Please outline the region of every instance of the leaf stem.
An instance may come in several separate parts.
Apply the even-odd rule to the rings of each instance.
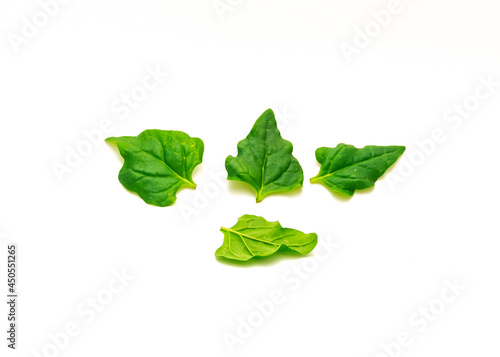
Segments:
[[[323,178],[321,177],[314,177],[310,179],[311,184],[312,183],[316,183],[321,182],[319,181]]]
[[[196,189],[197,185],[194,183],[187,180],[183,179],[184,182],[186,186],[187,186],[193,189]]]

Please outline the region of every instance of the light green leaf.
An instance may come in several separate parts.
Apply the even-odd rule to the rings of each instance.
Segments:
[[[175,202],[177,191],[182,187],[197,188],[192,178],[193,169],[202,162],[204,147],[203,141],[198,138],[193,138],[183,132],[177,131],[153,130],[145,130],[136,137],[128,136],[107,138],[105,142],[116,143],[124,162],[119,174],[119,180],[125,188],[138,194],[146,203],[162,207],[171,205]]]
[[[352,196],[355,190],[359,190],[373,187],[378,178],[382,176],[389,167],[395,163],[405,150],[405,146],[369,146],[359,149],[351,145],[339,144],[334,148],[321,147],[316,150],[316,159],[322,165],[317,176],[310,179],[311,183],[322,183],[331,190],[345,195]]]
[[[246,139],[239,142],[237,147],[238,151],[238,157],[228,156],[225,163],[225,166],[228,173],[228,180],[242,181],[252,186],[257,193],[257,202],[260,202],[267,195],[273,193],[289,191],[297,187],[301,187],[304,179],[302,168],[296,158],[292,156],[293,147],[291,143],[282,138],[278,129],[273,110],[269,109],[258,118]]]
[[[262,217],[250,215],[243,215],[233,227],[229,228],[222,227],[221,231],[224,235],[224,240],[223,244],[215,253],[216,256],[234,260],[245,261],[255,257],[263,257],[271,255],[275,253],[279,250],[285,250],[294,251],[301,254],[308,254],[313,250],[317,243],[317,236],[315,233],[305,234],[297,230],[288,228],[282,228],[279,222],[269,222]]]

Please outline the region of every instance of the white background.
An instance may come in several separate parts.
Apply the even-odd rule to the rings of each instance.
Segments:
[[[0,5],[0,65],[1,124],[0,229],[5,235],[0,262],[4,262],[7,241],[19,244],[20,335],[18,355],[34,356],[33,350],[61,356],[225,356],[230,354],[223,334],[236,334],[240,319],[247,320],[255,310],[254,301],[268,300],[274,288],[283,291],[285,299],[232,353],[238,356],[382,356],[382,345],[395,341],[402,330],[409,333],[412,343],[394,354],[408,356],[498,356],[500,307],[498,220],[498,115],[500,111],[500,87],[459,125],[445,121],[443,115],[474,93],[482,78],[500,81],[499,8],[495,1],[401,1],[401,11],[348,63],[340,44],[353,44],[356,28],[364,29],[373,18],[371,12],[388,8],[388,1],[242,1],[220,18],[211,1],[103,0],[72,1],[66,4],[31,38],[17,47],[11,44],[12,34],[22,35],[23,17],[30,19],[42,9],[36,0],[3,1]],[[117,178],[122,162],[113,147],[101,142],[59,181],[53,169],[54,162],[66,164],[67,152],[86,140],[83,132],[98,129],[103,118],[110,118],[114,128],[104,136],[136,135],[147,128],[181,130],[204,140],[206,148],[203,164],[195,171],[196,191],[182,189],[174,206],[162,208],[147,205],[120,185]],[[268,197],[258,205],[252,192],[223,180],[219,185],[210,175],[223,172],[226,155],[236,155],[236,143],[244,138],[259,115],[268,107],[283,115],[279,125],[285,138],[291,141],[306,178],[302,191]],[[315,267],[320,246],[306,259],[286,256],[240,267],[218,261],[213,255],[224,239],[219,226],[231,226],[246,212],[307,232],[316,232],[324,243],[330,237],[341,246]],[[356,145],[406,145],[405,157],[371,189],[346,200],[333,195],[323,186],[308,183],[318,170],[313,151],[320,146],[334,146],[341,142]],[[149,66],[171,74],[124,119],[111,108],[115,101],[141,84]],[[103,292],[116,271],[124,269],[135,278],[89,323],[76,312],[79,305]],[[408,319],[441,295],[447,278],[468,288],[421,332]],[[71,321],[79,325],[80,333],[54,354],[49,335],[60,333]],[[442,128],[447,138],[423,156],[416,142],[429,139],[436,128]],[[314,267],[296,290],[282,278],[305,267]],[[419,163],[395,186],[391,181],[411,156]],[[5,272],[0,272],[1,292],[5,296]],[[197,210],[187,218],[181,212],[182,207]],[[7,314],[4,305],[0,319],[3,332]],[[0,355],[8,355],[3,334]]]

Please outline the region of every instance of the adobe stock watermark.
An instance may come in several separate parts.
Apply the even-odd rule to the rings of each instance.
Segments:
[[[124,93],[123,93],[111,103],[110,109],[115,116],[114,120],[108,117],[101,118],[95,128],[90,130],[82,130],[81,135],[82,139],[72,146],[67,145],[65,149],[64,159],[59,161],[53,161],[51,164],[52,169],[59,182],[63,182],[65,175],[72,173],[83,161],[87,157],[92,154],[95,148],[103,144],[106,137],[115,130],[117,121],[127,119],[131,114],[135,110],[150,96],[151,92],[157,89],[164,81],[169,74],[161,69],[159,64],[155,68],[148,66],[145,69],[146,74],[142,79],[140,84],[136,85]]]
[[[243,1],[244,0],[213,0],[212,5],[220,20],[224,21],[225,17],[228,12],[233,12],[236,8],[240,6]]]
[[[19,32],[10,32],[7,34],[7,38],[13,49],[16,54],[20,51],[21,46],[26,45],[39,34],[41,30],[47,26],[53,18],[59,14],[62,6],[67,4],[72,0],[40,0],[38,3],[38,9],[29,17],[23,17],[22,22],[18,31]]]
[[[429,136],[415,141],[414,148],[406,152],[401,159],[392,172],[388,174],[386,181],[391,191],[395,191],[398,185],[404,182],[415,173],[417,167],[422,166],[427,159],[433,155],[438,147],[447,141],[451,133],[460,129],[463,125],[465,120],[471,119],[474,113],[481,107],[481,103],[490,99],[497,91],[500,86],[500,82],[495,80],[494,76],[491,74],[487,76],[479,76],[477,85],[472,93],[449,108],[443,113],[442,118],[446,125],[435,127],[431,132]]]
[[[193,219],[201,214],[205,210],[209,208],[211,202],[219,196],[225,187],[227,174],[224,170],[217,172],[209,172],[210,181],[203,185],[198,185],[200,186],[195,192],[192,201],[189,203],[184,203],[178,202],[176,206],[181,216],[186,224],[191,223]]]
[[[227,184],[227,172],[224,170],[216,172],[209,172],[210,181],[204,184],[200,184],[194,194],[193,198],[190,203],[184,203],[178,202],[176,206],[184,222],[188,224],[192,222],[196,217],[209,208],[211,203],[220,196]],[[282,110],[275,111],[275,116],[280,132],[284,133],[296,117],[296,115],[290,111],[288,107],[284,106]]]
[[[301,288],[305,280],[309,279],[319,268],[321,264],[330,259],[341,246],[342,244],[334,240],[332,236],[327,236],[326,239],[319,239],[318,246],[314,251],[314,256],[305,258],[292,265],[292,267],[283,272],[279,283],[282,287],[274,289],[264,298],[260,300],[254,300],[249,313],[245,316],[239,316],[237,319],[237,324],[233,331],[227,331],[222,334],[222,338],[229,352],[231,353],[235,352],[235,348],[241,345],[251,337],[259,327],[263,325],[265,321],[273,316],[277,308],[283,305],[293,294]]]
[[[81,303],[76,306],[75,313],[76,317],[69,321],[59,331],[51,332],[47,335],[48,341],[44,346],[38,349],[32,349],[32,356],[37,357],[56,357],[70,345],[73,340],[82,334],[86,326],[90,325],[99,315],[103,313],[116,298],[128,287],[134,276],[128,274],[125,268],[122,268],[121,272],[114,270],[110,271],[112,276],[109,280],[106,286],[99,291],[94,295],[88,297]]]
[[[390,0],[384,9],[370,11],[371,20],[365,23],[365,25],[361,27],[355,27],[352,43],[344,41],[340,43],[340,49],[346,60],[349,65],[353,60],[353,56],[361,54],[364,49],[368,47],[375,38],[381,35],[381,34],[392,22],[395,16],[401,13],[404,8],[400,0]],[[406,0],[407,3],[412,0]]]
[[[376,355],[376,357],[397,357],[402,355],[404,350],[414,344],[419,335],[423,334],[442,315],[451,307],[467,288],[467,287],[460,282],[457,277],[452,280],[444,280],[443,286],[439,295],[425,304],[420,306],[409,316],[407,321],[408,327],[398,333],[393,340],[386,342],[380,344],[381,352]]]

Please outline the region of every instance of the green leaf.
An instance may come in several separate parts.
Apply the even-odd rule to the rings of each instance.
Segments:
[[[175,202],[177,191],[183,186],[197,188],[192,178],[193,169],[202,162],[204,147],[203,141],[198,138],[193,138],[183,132],[177,131],[153,130],[145,130],[136,137],[128,136],[107,138],[106,142],[116,143],[124,162],[119,174],[119,180],[125,188],[138,194],[146,203],[161,207],[170,206]]]
[[[291,143],[282,138],[278,129],[273,110],[269,109],[258,118],[250,132],[246,138],[237,144],[238,153],[237,157],[228,156],[225,163],[225,166],[228,173],[228,180],[242,181],[252,186],[257,193],[257,202],[260,202],[268,194],[280,192],[286,192],[298,187],[302,187],[304,178],[302,169],[296,158],[292,156],[293,147]]]
[[[331,190],[345,195],[352,196],[355,190],[359,190],[373,187],[378,178],[382,176],[389,167],[395,163],[405,150],[405,146],[369,146],[359,149],[351,145],[339,144],[334,148],[321,147],[316,150],[316,159],[322,165],[317,176],[310,179],[311,183],[322,183]]]
[[[279,250],[290,250],[302,254],[308,254],[313,250],[317,243],[317,236],[315,233],[305,234],[297,230],[286,228],[282,228],[279,222],[268,222],[262,217],[250,215],[243,215],[233,227],[229,228],[222,227],[221,231],[224,235],[224,240],[223,244],[215,253],[216,256],[234,260],[245,261],[255,257],[263,257],[271,255],[275,253]]]

